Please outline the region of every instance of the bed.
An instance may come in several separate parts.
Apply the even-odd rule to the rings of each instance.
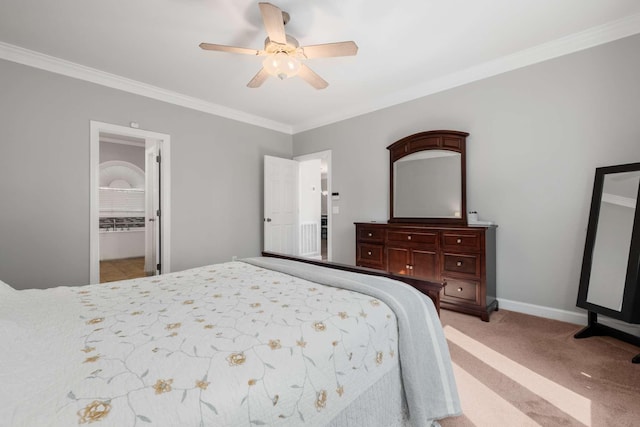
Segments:
[[[94,423],[101,426],[404,426],[437,426],[437,420],[461,413],[447,346],[434,305],[429,298],[412,287],[394,280],[269,257],[258,257],[151,277],[96,285],[17,291],[0,281],[0,426],[64,426]]]

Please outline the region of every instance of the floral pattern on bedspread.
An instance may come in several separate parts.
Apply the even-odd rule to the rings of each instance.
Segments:
[[[323,285],[239,262],[232,262],[162,276],[69,289],[82,305],[80,335],[76,351],[82,355],[74,369],[81,370],[81,381],[69,384],[64,407],[76,411],[76,422],[80,424],[98,422],[102,425],[205,425],[228,426],[324,424],[355,399],[360,391],[370,386],[397,364],[397,320],[386,304],[366,295]]]

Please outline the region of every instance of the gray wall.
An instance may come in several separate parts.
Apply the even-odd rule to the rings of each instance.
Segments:
[[[261,247],[262,155],[294,156],[332,149],[333,191],[340,193],[340,214],[333,216],[333,260],[354,263],[354,221],[381,220],[388,218],[388,144],[416,132],[435,129],[450,129],[468,131],[467,208],[498,223],[498,298],[569,310],[574,309],[595,167],[640,161],[640,36],[635,36],[296,135],[291,136],[0,60],[0,278],[18,288],[88,283],[89,209],[89,120],[125,125],[136,120],[142,128],[172,135],[172,253],[174,270],[227,260],[233,255],[246,256],[258,254]]]
[[[232,255],[249,256],[260,254],[262,240],[262,159],[264,154],[291,157],[292,136],[199,112],[5,61],[0,62],[0,279],[17,288],[38,288],[61,285],[81,285],[89,282],[89,120],[127,126],[130,121],[138,122],[141,128],[171,135],[172,268],[176,270],[230,260]]]
[[[480,218],[497,222],[497,292],[499,298],[572,311],[575,307],[595,167],[640,161],[640,36],[635,36],[500,75],[403,104],[295,135],[294,156],[332,149],[333,191],[340,191],[340,213],[333,216],[333,252],[335,262],[355,263],[354,221],[383,220],[388,217],[388,152],[385,147],[403,137],[417,132],[438,129],[469,131],[467,165],[467,208],[479,212]]]

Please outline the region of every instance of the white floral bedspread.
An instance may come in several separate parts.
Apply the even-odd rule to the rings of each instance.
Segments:
[[[107,426],[243,426],[264,425],[289,426],[325,424],[397,364],[398,341],[396,318],[388,306],[371,296],[323,285],[240,262],[232,262],[150,278],[88,286],[7,292],[0,294],[0,384],[0,425],[21,426],[65,426],[88,423]]]

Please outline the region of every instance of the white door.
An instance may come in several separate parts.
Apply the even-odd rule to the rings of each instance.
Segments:
[[[298,185],[299,175],[298,162],[288,159],[269,156],[265,156],[264,161],[264,251],[295,255],[299,255],[298,240]]]
[[[159,274],[162,270],[162,267],[158,268],[161,257],[160,237],[161,223],[160,200],[160,163],[161,159],[160,146],[160,141],[150,140],[146,140],[145,151],[145,256],[145,273],[147,276]]]

